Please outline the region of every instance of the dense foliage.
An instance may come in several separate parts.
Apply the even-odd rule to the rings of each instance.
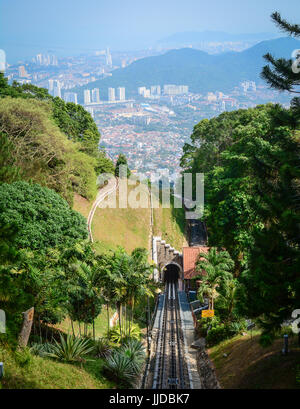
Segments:
[[[300,235],[299,226],[300,217],[297,202],[299,195],[299,134],[297,130],[299,118],[294,111],[285,109],[278,105],[268,105],[224,114],[216,118],[201,121],[195,128],[191,139],[193,143],[185,145],[182,163],[186,170],[205,173],[205,216],[209,232],[209,245],[227,249],[235,263],[234,273],[241,285],[238,292],[240,310],[242,314],[252,318],[259,318],[266,331],[273,331],[280,326],[283,320],[290,317],[292,312],[300,302],[300,289],[299,272],[300,262],[299,239]]]
[[[12,86],[8,85],[7,79],[0,72],[0,96],[1,100],[0,111],[0,162],[1,166],[0,177],[0,182],[10,182],[21,179],[32,180],[55,190],[71,203],[74,191],[89,199],[93,198],[96,194],[96,174],[107,172],[111,173],[115,170],[112,162],[98,147],[100,135],[96,125],[91,116],[82,106],[71,103],[65,103],[61,98],[53,98],[46,90],[30,84],[21,85],[14,82]]]
[[[129,177],[131,173],[129,168],[128,165],[126,157],[124,154],[120,154],[118,157],[116,164],[115,171],[115,176],[119,177],[125,176]],[[124,172],[125,169],[126,173],[126,174],[123,175],[122,172]],[[122,168],[124,165],[124,170],[122,170],[121,170]],[[120,168],[120,166],[122,166],[121,169]],[[121,171],[121,175],[120,173],[120,169]],[[126,165],[126,169],[125,167]]]
[[[39,185],[21,181],[10,184],[4,183],[0,185],[0,224],[4,226],[7,225],[14,225],[17,231],[14,240],[14,244],[20,248],[28,248],[34,250],[38,249],[42,250],[49,248],[72,245],[75,241],[86,239],[87,235],[86,220],[78,213],[70,208],[67,202],[51,189],[44,188]]]

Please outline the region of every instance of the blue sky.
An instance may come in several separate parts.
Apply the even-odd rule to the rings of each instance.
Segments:
[[[59,54],[75,54],[79,52],[100,49],[107,45],[116,50],[137,49],[154,44],[158,40],[176,32],[189,31],[202,31],[207,30],[237,33],[278,32],[270,20],[270,14],[276,10],[281,12],[283,16],[293,22],[299,23],[300,15],[300,0],[294,0],[205,0],[105,0],[0,0],[0,47],[6,51],[9,60],[28,57],[40,51],[54,50]]]

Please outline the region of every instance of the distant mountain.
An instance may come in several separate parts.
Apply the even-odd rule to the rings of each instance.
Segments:
[[[259,76],[262,68],[266,63],[262,56],[269,52],[277,57],[290,58],[293,50],[300,48],[300,41],[288,37],[261,42],[242,52],[233,52],[217,55],[210,55],[204,52],[190,48],[172,50],[162,55],[143,58],[122,69],[118,69],[112,72],[112,76],[89,84],[76,90],[79,94],[79,101],[82,101],[83,89],[87,88],[91,89],[95,87],[100,88],[101,99],[107,99],[107,87],[126,87],[126,97],[135,96],[138,86],[161,85],[165,84],[188,85],[191,92],[200,93],[217,90],[226,92],[231,90],[243,80],[261,81]]]
[[[273,39],[280,36],[273,33],[254,33],[236,34],[232,34],[220,31],[205,31],[201,32],[184,32],[176,33],[160,40],[158,43],[161,44],[170,44],[168,45],[177,44],[185,44],[183,43],[195,44],[203,42],[211,42],[215,41],[220,42],[227,42],[231,41],[235,42],[244,41],[259,41]]]

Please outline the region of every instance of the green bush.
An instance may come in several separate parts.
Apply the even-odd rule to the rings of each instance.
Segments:
[[[211,346],[215,345],[224,340],[228,338],[229,338],[229,334],[228,327],[227,328],[224,324],[220,324],[217,328],[213,328],[210,330],[208,332],[206,339],[207,345]]]
[[[126,330],[122,329],[122,334],[118,325],[117,325],[108,331],[107,336],[110,340],[111,340],[116,343],[123,343],[127,340],[131,339],[135,339],[139,340],[141,335],[140,329],[139,329],[138,325],[134,324],[131,324],[131,328],[129,333],[129,329]]]
[[[75,241],[82,240],[87,238],[87,226],[85,218],[82,215],[71,209],[67,202],[54,191],[36,184],[21,181],[10,184],[0,184],[0,225],[12,225],[16,227],[16,232],[14,239],[14,245],[21,248],[40,249],[71,245],[75,243]]]
[[[108,358],[110,355],[112,351],[112,347],[108,338],[103,337],[98,339],[94,342],[94,352],[97,358]]]
[[[26,347],[18,350],[14,353],[14,357],[15,361],[21,368],[25,368],[30,366],[32,363],[32,356],[30,352],[30,349]]]
[[[52,352],[48,353],[47,356],[67,362],[74,362],[83,360],[83,356],[84,357],[90,354],[94,351],[94,347],[91,343],[89,339],[83,339],[78,337],[74,337],[68,334],[66,338],[60,334],[60,344],[55,339],[55,343],[52,347]]]
[[[46,357],[50,355],[49,354],[53,353],[53,344],[49,343],[33,343],[31,347],[30,348],[30,353],[34,355],[42,357]]]
[[[0,182],[12,182],[18,179],[30,180],[52,189],[59,193],[71,204],[73,200],[74,191],[91,200],[96,194],[96,177],[95,168],[97,163],[96,158],[84,153],[82,149],[86,149],[91,136],[93,140],[93,149],[98,152],[97,147],[100,136],[96,125],[88,113],[81,107],[73,107],[77,111],[81,111],[79,116],[71,118],[72,112],[66,114],[66,126],[60,126],[66,134],[64,134],[54,122],[52,116],[52,103],[32,99],[12,98],[1,98],[0,111],[0,128],[4,130],[0,138],[5,138],[6,145],[0,144],[0,165],[6,172],[0,172]],[[72,123],[79,127],[72,136],[73,127]],[[88,140],[85,139],[87,129],[91,130]],[[72,111],[72,104],[66,104],[61,100],[64,107],[67,105]],[[83,120],[84,116],[87,121]]]
[[[118,351],[115,351],[106,361],[103,367],[104,373],[111,379],[117,382],[122,384],[126,387],[130,387],[133,385],[136,378],[136,369],[133,363],[131,358],[125,354]]]
[[[274,334],[266,333],[262,333],[260,337],[259,342],[262,347],[266,348],[272,345],[273,342],[275,337],[274,338]]]
[[[137,375],[141,370],[143,363],[145,360],[145,349],[143,345],[139,340],[135,339],[129,339],[124,343],[120,349],[120,353],[124,354],[126,356],[131,360],[133,368],[133,369]]]
[[[244,320],[235,321],[227,323],[221,323],[219,318],[216,316],[212,318],[203,318],[198,321],[200,336],[206,337],[206,341],[207,345],[211,346],[215,345],[224,340],[232,337],[242,332],[246,327],[246,321]]]

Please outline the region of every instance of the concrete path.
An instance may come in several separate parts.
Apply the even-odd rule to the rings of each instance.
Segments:
[[[87,219],[89,236],[89,237],[92,243],[93,242],[92,229],[92,222],[96,209],[99,205],[105,198],[106,197],[117,189],[118,185],[118,179],[113,177],[108,182],[104,187],[100,189],[97,195],[96,199],[93,204]]]

